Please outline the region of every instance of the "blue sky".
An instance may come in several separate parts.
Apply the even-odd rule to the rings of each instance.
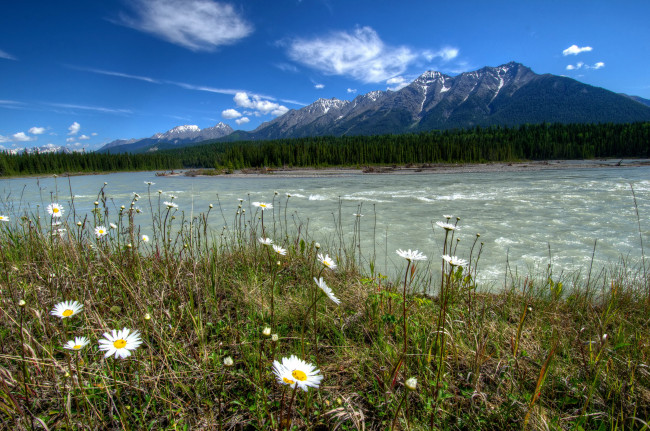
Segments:
[[[91,150],[115,139],[144,138],[186,123],[208,128],[221,121],[236,129],[251,130],[291,109],[298,109],[320,98],[350,99],[373,90],[398,89],[429,69],[452,75],[516,60],[538,73],[564,75],[595,86],[650,99],[650,2],[646,0],[620,2],[604,1],[466,1],[462,2],[362,0],[257,0],[225,2],[213,0],[78,0],[44,1],[20,0],[3,2],[0,17],[0,146],[7,149],[60,144]]]

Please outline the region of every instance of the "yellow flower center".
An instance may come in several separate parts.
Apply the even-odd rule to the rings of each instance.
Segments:
[[[283,377],[283,381],[288,384],[291,385],[295,383],[294,381],[289,379],[285,377]]]
[[[58,213],[59,211],[60,210],[56,207],[53,207],[52,210],[53,213]]]
[[[63,311],[62,314],[63,317],[68,317],[74,314],[74,311],[71,309],[67,309]]]
[[[307,376],[303,371],[299,370],[295,370],[292,372],[292,376],[298,380],[301,381],[305,381],[307,380]]]
[[[102,229],[101,229],[97,232],[100,234],[104,234],[106,232]]]
[[[125,347],[127,343],[126,341],[122,339],[115,340],[113,344],[116,349],[121,349]]]
[[[78,350],[82,348],[82,346],[78,344],[74,346],[73,345],[73,349]]]

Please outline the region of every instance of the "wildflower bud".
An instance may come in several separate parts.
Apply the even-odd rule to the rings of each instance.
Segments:
[[[107,185],[109,183],[105,182],[104,181],[104,185]]]
[[[342,400],[339,396],[336,400],[339,405],[342,405],[343,403],[343,401]]]
[[[125,209],[125,206],[123,205],[122,204],[120,208],[123,210]]]
[[[281,261],[277,261],[276,264],[277,266],[281,266]]]
[[[158,193],[161,194],[162,194],[162,190],[158,190]]]
[[[605,343],[607,341],[608,335],[609,334],[603,334],[602,338],[602,342]]]
[[[82,226],[82,222],[80,221],[79,221],[75,224],[77,224],[77,226],[81,227]]]
[[[175,220],[176,218],[176,216],[172,216],[172,220]]]
[[[275,191],[274,194],[277,195],[279,194],[278,191]]]
[[[476,236],[478,238],[481,236],[480,233],[477,233]]]
[[[321,247],[320,243],[316,242],[315,245],[315,247],[317,250],[321,248]]]
[[[139,198],[137,197],[135,197],[134,200],[135,201],[137,202]]]
[[[24,300],[20,300],[18,303],[19,307],[25,307],[26,305],[26,301]]]
[[[213,208],[213,204],[209,204],[209,208],[212,209]]]
[[[183,248],[188,248],[188,246],[189,245],[185,244],[184,243]]]
[[[246,213],[245,212],[245,209],[242,209],[242,214]]]
[[[136,209],[136,213],[141,213],[141,210],[140,209]]]
[[[234,363],[233,359],[229,356],[225,358],[224,357],[223,363],[225,367],[231,367],[235,364]]]
[[[241,205],[237,205],[239,206],[237,207],[241,209],[243,207]]]
[[[131,247],[132,249],[132,244],[130,243],[129,243],[125,246],[130,249]]]
[[[456,217],[456,220],[459,221],[462,219],[460,217]]]
[[[96,200],[94,203],[95,206],[98,206],[99,204],[98,200],[97,202]]]
[[[277,342],[279,338],[278,334],[276,333],[271,335],[271,341],[273,342]]]
[[[64,375],[66,377],[64,378],[69,378],[70,376],[70,374],[67,370]]]
[[[414,377],[413,377],[406,380],[405,385],[409,390],[414,391],[416,390],[417,383],[417,379]]]
[[[148,313],[147,312],[144,316],[144,319],[148,321],[149,320],[151,319],[151,315]]]
[[[269,327],[265,327],[262,332],[262,334],[266,337],[270,337],[271,335],[271,328]]]

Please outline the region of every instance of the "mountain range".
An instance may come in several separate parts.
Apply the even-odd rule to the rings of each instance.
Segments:
[[[222,122],[211,128],[200,129],[196,126],[181,126],[147,139],[111,142],[98,151],[123,152],[154,151],[163,143],[179,146],[205,141],[264,140],[328,135],[333,136],[414,133],[437,129],[458,129],[493,125],[514,126],[522,124],[555,123],[623,123],[650,120],[650,101],[634,96],[618,94],[605,89],[588,85],[570,78],[549,74],[537,74],[520,63],[512,62],[496,67],[486,67],[452,77],[435,71],[427,71],[408,85],[396,91],[374,91],[357,97],[352,100],[320,99],[298,110],[291,110],[251,131],[234,131]]]

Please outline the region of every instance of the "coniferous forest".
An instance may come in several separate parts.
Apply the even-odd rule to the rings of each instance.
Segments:
[[[432,131],[415,134],[329,137],[324,136],[266,141],[218,142],[168,149],[153,153],[125,154],[87,153],[9,154],[0,152],[0,176],[47,174],[52,173],[83,173],[107,171],[123,171],[201,168],[235,169],[261,167],[317,167],[377,165],[393,164],[509,162],[531,160],[611,158],[650,158],[650,122],[625,124],[552,124],[524,125],[510,128],[498,126],[448,131]]]

